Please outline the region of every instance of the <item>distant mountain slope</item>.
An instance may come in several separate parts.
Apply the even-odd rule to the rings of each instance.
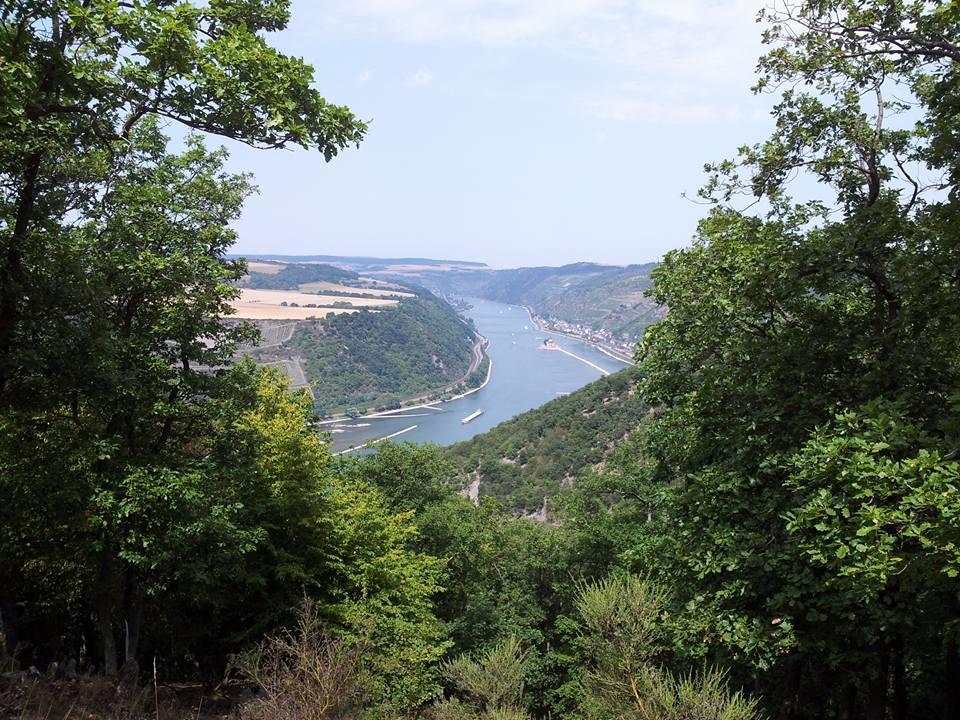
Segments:
[[[578,263],[559,267],[539,267],[499,270],[422,273],[420,282],[446,295],[475,296],[491,300],[528,306],[552,328],[584,336],[589,334],[587,330],[598,332],[600,336],[590,337],[629,354],[645,328],[663,317],[663,310],[643,293],[651,284],[651,273],[657,264],[634,265],[625,267]]]
[[[415,297],[402,299],[397,308],[374,312],[362,311],[353,315],[328,316],[312,327],[301,326],[287,345],[302,357],[307,377],[313,382],[318,409],[329,414],[362,408],[391,406],[402,400],[457,382],[465,376],[469,368],[474,335],[470,327],[445,303],[426,292]]]
[[[642,334],[646,327],[662,319],[664,311],[643,293],[651,286],[651,272],[657,264],[647,264],[619,268],[614,271],[583,278],[582,282],[573,284],[533,305],[538,314],[573,324],[583,324],[599,330],[605,330],[618,338],[631,343]]]
[[[479,494],[497,497],[515,512],[535,512],[543,506],[544,498],[558,494],[562,488],[604,461],[611,451],[639,425],[649,408],[639,399],[635,390],[639,375],[637,368],[628,368],[519,416],[467,441],[446,448],[444,452],[459,470],[460,483],[466,487],[479,480]]]
[[[616,266],[582,262],[557,267],[547,266],[510,269],[493,269],[480,263],[412,258],[387,259],[325,256],[295,257],[305,267],[304,260],[322,260],[339,270],[358,273],[367,278],[422,286],[448,298],[476,297],[529,307],[547,329],[569,333],[608,347],[626,355],[632,355],[637,341],[646,327],[662,318],[665,312],[643,293],[651,286],[651,274],[657,263],[626,266]],[[264,286],[275,287],[281,282],[276,273],[258,279]],[[261,260],[272,260],[283,256],[260,255]]]
[[[319,415],[360,412],[397,406],[402,400],[444,390],[476,375],[479,356],[473,352],[476,336],[472,327],[446,302],[422,288],[363,277],[354,272],[322,263],[284,263],[273,260],[271,255],[250,263],[250,272],[243,282],[245,296],[237,317],[276,319],[257,321],[262,333],[259,346],[244,350],[258,363],[282,368],[294,386],[311,388]],[[277,297],[289,300],[278,304]]]
[[[383,258],[359,256],[306,255],[302,256],[267,254],[251,254],[244,257],[268,261],[278,261],[288,263],[325,263],[345,267],[358,272],[364,272],[370,269],[381,269],[393,266],[457,266],[477,268],[483,268],[487,267],[485,263],[469,261],[433,259],[423,258]]]
[[[274,268],[270,268],[270,272],[262,272],[262,264],[253,263],[247,276],[241,283],[241,286],[256,289],[297,290],[301,284],[325,281],[330,282],[338,282],[355,281],[359,277],[356,273],[338,268],[328,264],[282,264],[276,263]]]

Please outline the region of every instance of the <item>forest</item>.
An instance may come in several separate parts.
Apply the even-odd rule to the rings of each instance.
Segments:
[[[569,433],[571,473],[592,467],[555,498],[550,523],[515,516],[515,501],[460,496],[460,470],[445,451],[428,446],[386,445],[359,459],[334,459],[308,393],[293,393],[278,373],[233,358],[257,330],[229,319],[247,265],[231,255],[235,222],[255,186],[208,142],[225,137],[265,150],[302,147],[331,162],[362,144],[370,128],[353,113],[319,94],[310,65],[271,46],[271,35],[294,22],[287,0],[24,0],[0,4],[0,674],[0,717],[30,720],[175,718],[509,720],[540,718],[670,720],[897,720],[960,717],[960,4],[943,0],[810,0],[773,5],[761,14],[766,53],[758,61],[755,91],[773,96],[771,137],[747,138],[732,158],[709,164],[700,199],[706,207],[692,244],[669,253],[653,273],[648,299],[667,312],[638,343],[637,369],[608,381],[633,384],[633,432],[598,466],[586,447],[605,426]]]
[[[298,290],[301,285],[316,282],[322,282],[341,283],[358,279],[357,275],[330,265],[319,264],[286,264],[277,272],[269,273],[253,271],[241,282],[243,286],[257,289]]]
[[[426,291],[417,289],[417,296],[402,298],[397,306],[380,310],[362,310],[355,314],[329,315],[319,320],[298,323],[292,337],[278,347],[253,353],[258,360],[295,356],[301,359],[316,400],[315,411],[321,416],[345,413],[357,414],[362,411],[394,404],[454,385],[464,378],[470,368],[471,350],[475,340],[473,331],[452,308]]]
[[[640,373],[634,368],[628,368],[518,416],[468,440],[442,449],[443,453],[458,470],[460,487],[479,479],[479,495],[496,499],[509,512],[521,514],[539,511],[566,487],[599,469],[630,439],[650,409],[636,391]]]

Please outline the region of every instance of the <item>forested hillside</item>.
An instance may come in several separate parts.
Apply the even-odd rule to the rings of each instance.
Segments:
[[[321,416],[373,408],[396,407],[400,401],[452,385],[464,379],[471,367],[475,334],[451,307],[428,292],[421,290],[415,296],[402,298],[396,306],[341,315],[329,315],[318,320],[297,322],[290,337],[275,345],[254,351],[250,354],[258,363],[293,361],[300,366],[315,398],[316,410]]]
[[[541,510],[546,498],[553,498],[589,471],[600,468],[611,452],[636,430],[650,409],[637,393],[638,372],[637,368],[628,368],[519,416],[467,441],[456,444],[443,451],[458,470],[458,485],[463,488],[479,481],[479,495],[497,498],[512,512],[529,513]]]
[[[651,272],[657,265],[651,264],[624,267],[600,265],[592,263],[576,263],[559,267],[537,267],[497,270],[456,269],[443,272],[432,272],[429,268],[417,271],[418,281],[447,295],[455,297],[476,297],[530,307],[534,313],[554,329],[585,335],[591,330],[599,334],[594,339],[627,353],[648,326],[663,317],[664,310],[644,294],[651,285]]]
[[[241,282],[241,286],[259,289],[295,290],[304,284],[319,282],[341,283],[358,280],[357,274],[337,268],[331,265],[318,264],[284,264],[279,266],[276,272],[263,272],[251,269],[249,273]]]
[[[529,303],[537,314],[547,318],[606,331],[616,338],[626,343],[632,343],[642,336],[644,329],[664,316],[664,309],[652,301],[646,294],[652,283],[651,273],[656,264],[648,264],[617,269],[601,275],[584,277],[580,282],[569,284],[550,293],[544,299]]]
[[[416,259],[387,259],[320,256],[305,256],[285,259],[297,262],[280,274],[251,273],[250,287],[294,289],[294,271],[322,274],[325,267],[337,272],[361,273],[367,277],[385,278],[404,284],[422,285],[450,298],[476,297],[528,307],[548,324],[580,334],[586,329],[608,334],[608,344],[628,352],[647,326],[663,317],[664,311],[645,294],[651,283],[651,272],[656,265],[609,266],[583,262],[559,267],[536,267],[494,270],[479,263]],[[318,258],[335,266],[304,264]],[[258,255],[259,258],[277,260],[280,256]]]

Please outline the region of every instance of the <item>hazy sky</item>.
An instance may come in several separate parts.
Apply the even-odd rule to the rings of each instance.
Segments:
[[[232,146],[234,168],[253,171],[262,192],[246,204],[237,252],[438,257],[484,261],[499,266],[558,264],[581,260],[624,264],[658,259],[666,250],[687,244],[704,209],[680,196],[694,193],[703,180],[703,162],[732,156],[738,145],[762,139],[769,129],[768,98],[754,98],[749,91],[761,46],[755,16],[763,0],[294,0],[290,27],[270,40],[286,52],[302,56],[315,66],[318,87],[329,101],[347,105],[371,124],[366,142],[326,164],[317,152],[257,151]]]

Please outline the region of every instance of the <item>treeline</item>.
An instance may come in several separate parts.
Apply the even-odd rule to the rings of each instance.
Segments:
[[[316,282],[342,283],[357,280],[357,274],[330,265],[317,263],[285,264],[278,272],[270,273],[252,271],[246,276],[241,284],[246,287],[255,289],[298,290],[301,285]]]
[[[519,416],[469,440],[444,449],[444,453],[459,470],[459,484],[466,486],[479,479],[479,494],[496,498],[513,512],[526,513],[540,511],[548,499],[559,495],[565,486],[570,485],[595,468],[599,468],[639,425],[649,407],[636,390],[640,372],[634,368],[628,368]]]
[[[666,589],[637,576],[612,570],[610,548],[592,531],[592,513],[581,514],[576,503],[570,502],[562,524],[555,526],[510,516],[498,502],[487,497],[477,507],[451,489],[457,473],[440,449],[427,446],[385,444],[370,456],[343,461],[337,468],[342,477],[376,485],[392,512],[412,513],[418,531],[410,538],[413,550],[445,560],[433,607],[445,635],[446,660],[433,668],[438,696],[418,713],[435,720],[552,717],[637,717],[651,720],[702,717],[729,720],[750,720],[761,715],[756,701],[729,689],[724,673],[673,652],[678,632],[668,620],[674,600]],[[639,706],[634,693],[642,693],[643,703]]]
[[[416,297],[402,298],[397,306],[371,311],[363,309],[353,314],[329,315],[316,322],[299,323],[292,338],[278,347],[255,353],[258,359],[293,356],[301,358],[307,379],[311,384],[316,400],[316,411],[321,415],[360,411],[399,402],[454,383],[463,377],[469,369],[474,333],[452,308],[426,291],[418,290]]]

